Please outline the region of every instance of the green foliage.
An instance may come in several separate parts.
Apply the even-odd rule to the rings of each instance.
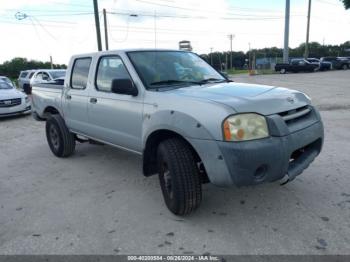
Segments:
[[[350,0],[340,0],[343,2],[345,9],[350,9]]]
[[[18,78],[20,71],[32,69],[50,69],[51,67],[50,62],[44,62],[33,60],[27,60],[26,58],[16,57],[9,61],[6,61],[2,64],[0,64],[0,75],[4,75],[13,79]],[[61,64],[54,64],[53,67],[55,69],[65,69],[67,65]]]

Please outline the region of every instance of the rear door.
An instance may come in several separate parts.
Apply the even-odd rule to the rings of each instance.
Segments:
[[[69,81],[65,81],[65,86],[62,99],[62,103],[64,111],[64,115],[65,121],[68,127],[75,132],[84,133],[88,130],[88,118],[87,113],[88,93],[87,89],[89,72],[91,67],[92,57],[79,57],[74,60],[72,67]]]
[[[135,96],[111,93],[111,85],[113,79],[132,79],[121,57],[117,55],[107,55],[101,56],[97,62],[93,86],[89,89],[90,94],[88,104],[88,113],[91,133],[93,137],[133,151],[141,152],[142,145],[141,141],[142,119],[143,102],[142,95]]]

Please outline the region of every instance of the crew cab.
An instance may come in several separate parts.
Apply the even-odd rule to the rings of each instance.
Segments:
[[[304,59],[292,59],[289,64],[285,63],[279,63],[275,65],[275,71],[284,74],[288,72],[295,72],[293,73],[302,72],[313,72],[319,69],[319,64],[310,63],[310,62]]]
[[[143,162],[143,174],[147,176],[158,175],[165,203],[171,212],[178,215],[184,215],[190,213],[200,205],[202,197],[202,183],[210,182],[219,186],[247,186],[276,181],[287,183],[303,172],[321,151],[323,140],[323,126],[320,115],[308,96],[297,91],[279,87],[236,83],[223,76],[197,55],[189,51],[128,49],[76,55],[71,58],[63,85],[51,84],[33,85],[33,103],[34,117],[39,120],[46,120],[46,135],[49,147],[56,157],[68,157],[74,153],[77,142],[97,142],[123,149],[142,156]]]

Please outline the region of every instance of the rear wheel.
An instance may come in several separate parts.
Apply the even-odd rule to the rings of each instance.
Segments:
[[[286,73],[286,69],[285,68],[281,68],[280,71],[281,74],[285,74]]]
[[[73,154],[75,150],[75,139],[74,134],[70,133],[63,119],[60,115],[52,115],[46,122],[46,135],[49,146],[54,155],[58,157],[67,157]]]
[[[188,144],[180,138],[172,138],[164,141],[159,145],[157,153],[157,162],[160,184],[165,202],[169,210],[176,215],[185,215],[190,213],[200,205],[202,196],[201,187],[201,180],[199,171],[193,154]]]
[[[348,69],[348,65],[344,64],[343,66],[342,64],[342,69],[344,70]]]

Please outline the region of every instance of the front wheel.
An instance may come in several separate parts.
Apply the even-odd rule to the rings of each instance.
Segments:
[[[348,69],[348,65],[344,64],[342,67],[343,70],[347,70]]]
[[[195,159],[194,155],[187,143],[181,139],[177,138],[172,138],[164,141],[159,145],[157,153],[157,163],[160,183],[164,199],[169,210],[176,215],[185,215],[190,213],[200,205],[202,196],[200,174]]]
[[[73,154],[75,150],[75,138],[73,134],[69,132],[68,128],[65,124],[64,119],[59,115],[52,115],[46,122],[46,135],[49,146],[54,155],[58,157],[67,157]]]

